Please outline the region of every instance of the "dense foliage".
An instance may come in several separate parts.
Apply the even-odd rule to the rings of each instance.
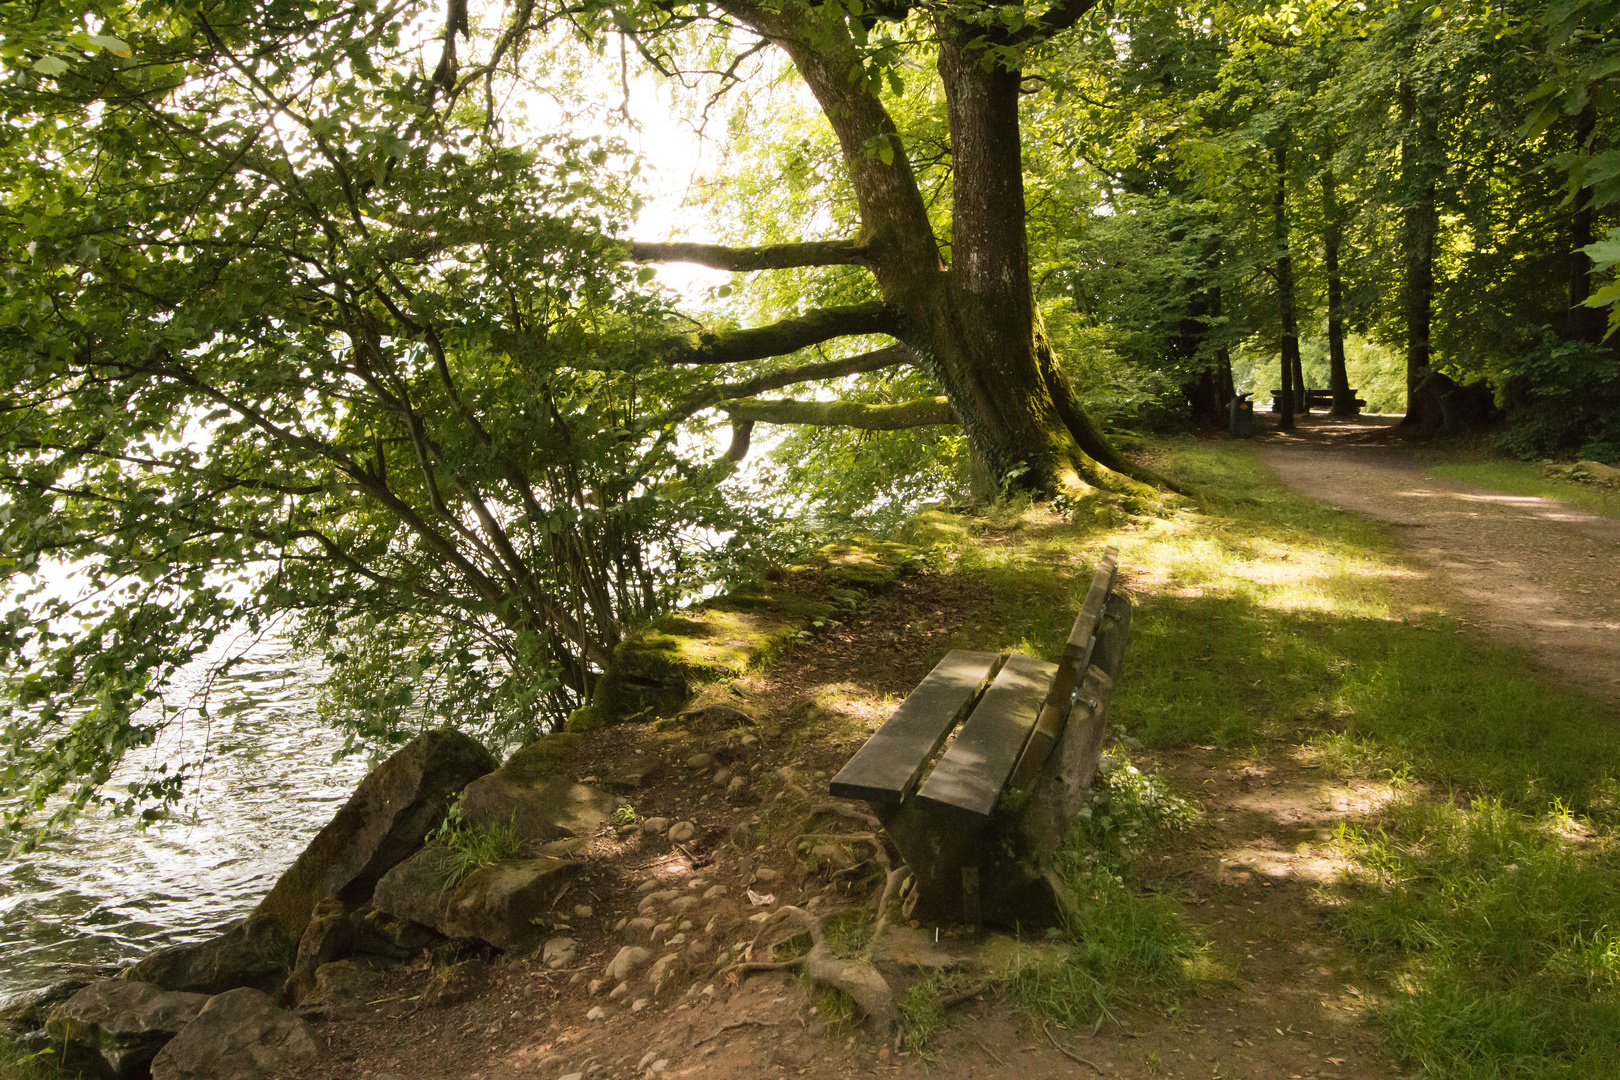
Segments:
[[[442,718],[511,739],[559,722],[589,691],[625,630],[776,544],[784,516],[884,525],[919,502],[1012,490],[1072,496],[1156,479],[1114,452],[1091,418],[1128,425],[1219,418],[1234,391],[1284,389],[1285,422],[1309,383],[1435,424],[1430,375],[1490,382],[1518,453],[1620,455],[1620,409],[1604,306],[1620,315],[1620,44],[1614,0],[1452,6],[1243,2],[864,5],[859,0],[490,7],[365,0],[144,0],[96,5],[44,0],[0,13],[0,547],[3,789],[18,815],[82,803],[165,722],[164,683],[234,625],[278,626],[327,660],[327,708],[365,745]],[[629,96],[632,78],[664,78],[691,120],[727,135],[700,207],[725,246],[626,241],[641,208],[638,174],[599,83]],[[682,312],[644,264],[686,260],[734,272],[706,309]],[[184,778],[158,771],[130,785],[128,809],[172,796]],[[756,424],[775,424],[768,467],[734,479]]]

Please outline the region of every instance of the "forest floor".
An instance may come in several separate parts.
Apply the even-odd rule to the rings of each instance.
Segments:
[[[744,748],[726,725],[622,725],[597,732],[577,767],[581,776],[651,745],[673,762],[714,753],[747,782],[739,792],[716,786],[707,769],[674,767],[629,799],[640,816],[693,820],[699,835],[685,846],[630,828],[593,837],[580,887],[559,906],[590,905],[566,932],[580,943],[574,966],[551,972],[531,953],[496,957],[467,994],[429,1006],[430,962],[378,974],[372,1004],[318,1025],[329,1054],[308,1080],[614,1080],[653,1077],[1123,1077],[1141,1080],[1393,1080],[1398,1077],[1614,1076],[1620,1036],[1604,1009],[1620,976],[1620,888],[1600,814],[1620,773],[1612,662],[1564,660],[1615,621],[1611,524],[1426,478],[1407,449],[1354,443],[1366,432],[1317,430],[1313,421],[1296,438],[1180,443],[1149,452],[1155,465],[1210,494],[1193,504],[1146,513],[1101,504],[1068,521],[1042,508],[1008,507],[911,540],[930,553],[925,567],[737,687],[765,716]],[[773,904],[870,913],[872,881],[808,854],[826,781],[949,647],[1057,654],[1101,547],[1112,542],[1139,607],[1113,712],[1132,765],[1109,780],[1115,810],[1088,834],[1102,856],[1090,881],[1099,921],[1072,943],[999,940],[1012,963],[908,1044],[854,1022],[845,1004],[786,972],[741,976],[722,962],[697,964],[639,1004],[590,993],[589,983],[621,946],[647,936],[622,922],[658,896],[690,897],[671,927],[720,955],[750,941]],[[886,970],[901,993],[931,965],[983,950],[949,928],[899,926]],[[1286,479],[1388,527],[1287,492],[1261,461]],[[1559,639],[1561,603],[1588,626]],[[1162,812],[1181,798],[1199,807],[1196,823]],[[1529,888],[1556,877],[1564,891]]]
[[[1299,491],[1391,527],[1402,548],[1434,574],[1462,617],[1507,642],[1521,647],[1561,679],[1620,709],[1620,518],[1594,513],[1558,499],[1504,493],[1425,472],[1443,453],[1393,437],[1396,416],[1372,416],[1346,422],[1315,415],[1303,417],[1293,433],[1266,432],[1262,458],[1285,483]]]

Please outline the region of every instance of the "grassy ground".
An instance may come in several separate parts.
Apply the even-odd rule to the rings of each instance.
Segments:
[[[1376,819],[1339,836],[1355,869],[1323,897],[1366,974],[1383,986],[1379,1011],[1390,1042],[1405,1061],[1438,1078],[1620,1076],[1620,877],[1614,827],[1620,819],[1620,726],[1587,699],[1536,676],[1524,658],[1439,612],[1419,575],[1373,525],[1283,490],[1244,447],[1180,442],[1169,447],[1160,469],[1206,493],[1196,505],[1147,516],[1083,509],[1081,524],[1010,506],[978,519],[925,516],[912,530],[949,572],[979,577],[994,590],[952,646],[1014,649],[1056,659],[1100,548],[1114,543],[1140,603],[1114,712],[1149,749],[1201,744],[1246,749],[1258,757],[1303,747],[1340,769],[1390,775],[1405,796]],[[1071,1017],[1106,1006],[1109,994],[1172,991],[1199,955],[1195,937],[1167,901],[1131,892],[1129,841],[1112,856],[1070,869],[1090,883],[1099,922],[1080,936],[1068,985],[1025,987],[1044,1008]],[[1137,845],[1179,820],[1152,792],[1133,817]]]
[[[1427,468],[1432,474],[1516,495],[1560,499],[1594,513],[1620,518],[1620,490],[1548,475],[1539,464],[1510,460],[1493,460],[1477,462],[1440,464]]]

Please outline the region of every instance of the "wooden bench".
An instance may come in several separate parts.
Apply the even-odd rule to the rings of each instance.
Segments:
[[[1310,389],[1306,391],[1305,410],[1316,408],[1331,408],[1333,401],[1332,390]],[[1271,412],[1281,412],[1281,390],[1273,388],[1272,392]],[[1358,412],[1367,405],[1365,399],[1355,398],[1355,406]],[[1355,394],[1356,390],[1352,389],[1350,393]]]
[[[960,650],[950,651],[830,782],[831,795],[868,802],[915,876],[907,916],[937,923],[1017,925],[1030,928],[1056,924],[1074,903],[1051,868],[1074,816],[1090,803],[1090,785],[1105,742],[1109,698],[1122,661],[1131,615],[1130,597],[1116,587],[1117,550],[1105,551],[1057,665],[1023,655]]]

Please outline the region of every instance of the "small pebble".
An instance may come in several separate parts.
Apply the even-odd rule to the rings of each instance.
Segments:
[[[588,994],[593,997],[599,992],[605,984],[605,980],[598,978],[590,981],[587,987]]]
[[[763,883],[770,883],[776,881],[780,876],[780,871],[766,867],[762,867],[755,871],[754,877],[756,881]]]
[[[703,900],[711,900],[723,897],[727,894],[726,886],[717,884],[707,889],[703,895]]]
[[[649,1003],[647,998],[641,998],[635,1000],[630,1007],[631,1013],[638,1013],[644,1010]]]
[[[606,1015],[606,1010],[601,1006],[594,1006],[587,1014],[586,1019],[593,1021],[605,1019]]]
[[[698,753],[689,757],[686,762],[687,766],[694,769],[700,769],[712,766],[715,762],[713,755],[706,753]]]
[[[724,787],[728,785],[732,778],[732,771],[728,768],[722,767],[713,776],[713,784],[718,787]]]
[[[629,921],[629,917],[625,916],[618,920],[615,924],[613,929],[615,933],[620,932],[624,930]]]
[[[672,843],[684,843],[692,840],[696,833],[695,825],[689,821],[679,821],[669,829],[668,838]]]
[[[594,912],[591,906],[584,904],[575,905],[574,912],[575,916],[580,919],[590,918]]]

